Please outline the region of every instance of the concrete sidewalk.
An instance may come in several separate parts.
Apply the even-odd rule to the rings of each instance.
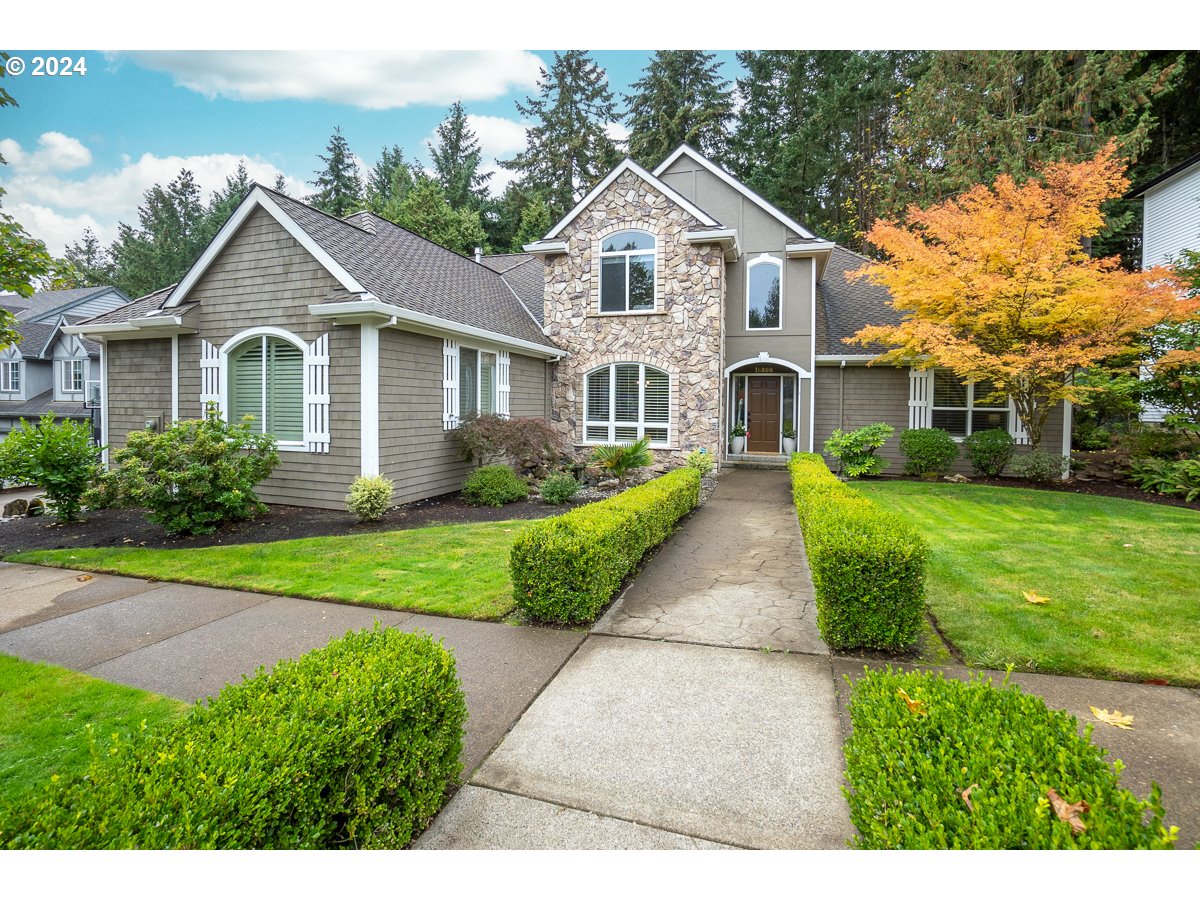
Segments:
[[[470,710],[464,749],[464,776],[474,770],[585,637],[577,632],[519,627],[169,583],[153,583],[138,579],[0,563],[0,653],[57,664],[108,680],[191,701],[216,694],[224,685],[284,658],[294,658],[351,630],[371,627],[376,620],[407,631],[422,630],[442,639],[455,655]]]

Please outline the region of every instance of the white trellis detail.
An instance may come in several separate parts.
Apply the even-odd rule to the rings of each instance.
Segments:
[[[200,363],[201,373],[200,398],[201,416],[206,415],[210,403],[215,405],[218,414],[224,415],[224,411],[221,407],[221,380],[222,362],[219,348],[206,340],[201,339],[201,356]]]
[[[445,339],[443,345],[443,424],[444,430],[452,430],[458,426],[459,369],[459,348],[456,341],[449,339]]]
[[[510,355],[508,351],[500,350],[497,356],[498,361],[497,394],[497,414],[507,418],[510,413]]]
[[[1009,431],[1017,445],[1028,445],[1030,441],[1029,437],[1017,412],[1014,402],[1010,398],[1009,403]]]
[[[929,427],[932,402],[933,380],[933,369],[922,370],[911,367],[909,374],[910,395],[909,400],[909,428],[915,429]]]
[[[330,440],[329,418],[330,406],[329,371],[330,362],[329,349],[329,334],[324,333],[308,346],[308,351],[305,355],[304,386],[305,402],[305,441],[308,452],[328,453]]]

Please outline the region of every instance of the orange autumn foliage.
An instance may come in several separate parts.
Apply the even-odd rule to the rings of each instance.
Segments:
[[[1186,299],[1170,268],[1160,267],[1137,273],[1121,269],[1117,257],[1093,259],[1083,245],[1105,227],[1101,204],[1122,194],[1129,185],[1112,141],[1093,158],[1079,163],[1053,162],[1023,185],[1002,174],[992,186],[978,185],[956,197],[924,210],[910,206],[903,223],[878,220],[867,236],[887,257],[846,275],[851,280],[864,278],[889,290],[893,307],[905,315],[900,325],[869,325],[845,342],[892,348],[875,360],[922,367],[945,367],[967,381],[991,381],[999,395],[1010,395],[1033,445],[1037,447],[1050,408],[1064,400],[1079,401],[1086,389],[1073,383],[1073,373],[1130,348],[1148,328],[1167,321],[1178,321],[1200,310],[1200,300]]]

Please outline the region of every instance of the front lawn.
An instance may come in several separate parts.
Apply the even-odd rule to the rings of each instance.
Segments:
[[[972,665],[1135,680],[1160,679],[1196,686],[1200,679],[1200,514],[1189,510],[1095,496],[1015,488],[901,481],[855,482],[855,487],[884,507],[903,514],[929,541],[931,549],[927,588],[928,602],[941,629]],[[1025,590],[1048,599],[1042,606],[1026,601]]]
[[[507,521],[444,526],[345,536],[309,538],[269,543],[182,549],[96,548],[28,552],[8,557],[12,561],[317,599],[323,599],[473,619],[497,619],[514,609],[508,557],[514,539],[527,522]]]
[[[148,729],[180,716],[190,707],[182,702],[46,664],[26,662],[0,654],[0,788],[0,809],[12,803],[23,793],[45,783],[54,775],[65,777],[83,773],[92,758],[86,725],[90,724],[98,750],[103,753],[114,732],[124,734],[136,732],[144,720]]]

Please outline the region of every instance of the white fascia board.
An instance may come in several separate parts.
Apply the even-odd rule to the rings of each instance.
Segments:
[[[693,245],[716,244],[724,250],[727,261],[736,261],[741,255],[740,240],[736,229],[727,228],[702,231],[695,231],[685,232],[684,240]]]
[[[309,305],[308,310],[313,316],[345,323],[358,322],[374,319],[385,325],[444,337],[473,338],[499,346],[518,350],[525,354],[545,359],[558,359],[567,355],[566,351],[438,317],[409,310],[374,299]]]
[[[260,187],[256,186],[247,196],[220,230],[201,256],[175,288],[163,308],[172,308],[180,304],[249,216],[257,208],[262,208],[269,214],[350,293],[365,293],[366,289],[335,260],[305,231],[279,207],[277,203]]]
[[[181,316],[155,316],[119,323],[111,323],[91,325],[85,324],[62,327],[62,333],[97,338],[103,337],[115,340],[159,337],[195,333],[197,329],[183,326]]]
[[[816,272],[816,281],[821,281],[835,245],[835,243],[824,241],[801,244],[793,244],[785,246],[785,256],[789,259],[813,258]]]
[[[791,230],[805,238],[816,238],[813,234],[791,218],[715,164],[686,144],[683,144],[654,169],[653,174],[657,178],[682,156],[686,155],[716,177],[740,193],[752,202]]]
[[[865,364],[880,359],[880,354],[826,354],[815,356],[816,364],[838,364],[842,363],[851,364]]]
[[[549,241],[543,240],[524,245],[522,249],[526,252],[539,257],[543,257],[553,255],[565,254],[569,248],[565,241]]]
[[[704,224],[714,226],[720,224],[689,200],[631,159],[627,158],[602,180],[569,212],[544,237],[542,242],[551,240],[583,210],[589,206],[610,185],[624,172],[629,171],[648,183],[665,196],[683,208]]]

